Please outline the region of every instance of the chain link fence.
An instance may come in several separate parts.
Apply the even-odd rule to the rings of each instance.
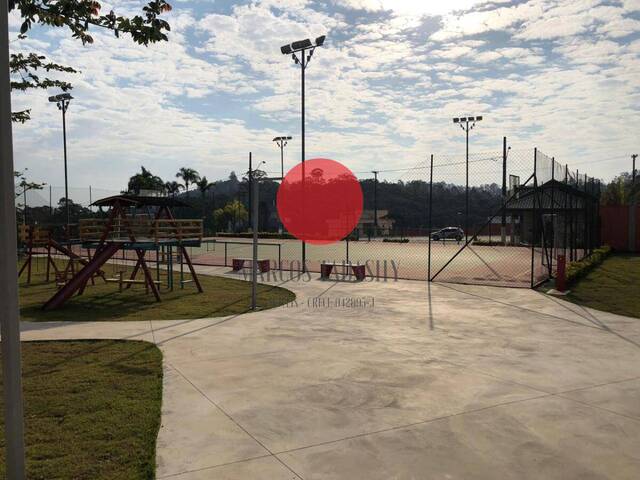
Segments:
[[[303,244],[296,239],[261,238],[258,253],[259,257],[270,261],[273,268],[281,270],[320,272],[323,262],[365,265],[367,275],[371,280],[384,281],[402,279],[438,281],[516,287],[532,287],[554,276],[558,255],[565,255],[568,262],[587,257],[599,243],[598,209],[601,184],[593,178],[574,170],[537,150],[515,151],[506,147],[506,140],[503,150],[469,154],[468,161],[465,154],[432,155],[411,168],[373,172],[365,178],[359,178],[363,193],[363,213],[355,229],[342,241],[326,245]],[[26,216],[27,223],[47,223],[44,218],[65,223],[64,188],[45,186],[42,190],[16,191],[16,205]],[[252,256],[251,239],[220,237],[213,235],[197,248],[189,248],[194,264],[231,266],[233,258],[248,258]],[[97,209],[89,207],[92,201],[120,193],[112,190],[89,187],[68,189],[73,205],[72,220],[88,213],[98,214]]]

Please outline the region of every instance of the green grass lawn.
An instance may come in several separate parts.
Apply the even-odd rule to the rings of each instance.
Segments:
[[[160,420],[162,392],[162,354],[156,346],[145,341],[66,341],[22,342],[27,468],[27,478],[32,480],[71,479],[79,480],[122,479],[155,479],[155,449]],[[6,478],[5,465],[4,434],[0,431],[0,478]],[[4,430],[4,421],[0,417],[0,429]]]
[[[246,312],[250,309],[251,284],[245,281],[219,277],[198,275],[205,293],[200,294],[193,283],[186,284],[184,289],[180,289],[179,274],[174,274],[174,292],[169,291],[166,287],[165,272],[161,272],[161,280],[163,284],[160,291],[162,302],[156,302],[154,296],[146,293],[143,285],[134,285],[120,293],[116,283],[106,283],[100,278],[96,278],[94,287],[90,283],[82,296],[74,296],[61,308],[51,311],[43,311],[41,307],[55,292],[56,288],[53,281],[45,283],[44,259],[38,259],[38,265],[34,265],[31,285],[26,285],[26,272],[19,278],[21,316],[22,320],[35,321],[124,321],[147,320],[188,319],[224,316]],[[296,295],[287,289],[265,285],[259,285],[258,294],[258,304],[261,309],[271,308],[282,305],[293,300]],[[116,277],[114,270],[125,268],[105,265],[104,270],[108,277]]]
[[[608,312],[640,318],[640,255],[631,255],[617,254],[609,257],[599,266],[595,268],[584,277],[569,288],[571,292],[566,298],[572,302]]]

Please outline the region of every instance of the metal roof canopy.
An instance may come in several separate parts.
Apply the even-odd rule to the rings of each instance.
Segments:
[[[97,200],[90,205],[93,206],[106,206],[111,207],[117,204],[134,207],[145,206],[170,207],[192,207],[187,203],[171,197],[163,197],[143,196],[123,194],[125,195],[116,195]]]

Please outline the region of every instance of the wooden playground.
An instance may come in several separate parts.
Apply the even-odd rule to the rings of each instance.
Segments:
[[[200,247],[203,232],[201,219],[175,219],[172,213],[172,207],[184,207],[189,206],[178,200],[165,197],[147,197],[128,195],[118,195],[95,201],[93,206],[108,208],[107,217],[80,219],[77,238],[55,239],[52,230],[34,225],[23,225],[20,231],[20,238],[24,245],[25,259],[18,276],[26,272],[28,285],[31,281],[34,259],[45,257],[46,267],[45,278],[48,283],[53,273],[57,289],[54,294],[43,306],[43,310],[51,310],[61,307],[74,295],[82,295],[89,284],[94,285],[96,281],[117,284],[120,292],[137,284],[144,286],[146,292],[152,294],[157,302],[161,301],[162,287],[174,291],[174,270],[178,267],[180,288],[184,288],[186,284],[193,283],[200,294],[204,291],[187,251],[187,247]],[[121,269],[110,276],[105,272],[105,264],[121,261]],[[149,267],[149,262],[155,263],[155,272]],[[187,279],[185,265],[189,274]]]

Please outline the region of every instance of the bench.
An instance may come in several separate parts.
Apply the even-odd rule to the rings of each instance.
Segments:
[[[329,278],[334,267],[343,267],[343,275],[347,275],[350,267],[355,277],[358,281],[362,281],[366,275],[365,269],[365,265],[355,264],[350,263],[352,262],[340,262],[342,263],[334,262],[322,262],[321,267],[321,279],[324,280]]]
[[[254,259],[250,258],[232,258],[232,267],[233,271],[238,271],[244,268],[245,262],[248,262],[251,266]],[[258,259],[257,261],[258,267],[259,272],[270,272],[270,261],[267,259]]]

